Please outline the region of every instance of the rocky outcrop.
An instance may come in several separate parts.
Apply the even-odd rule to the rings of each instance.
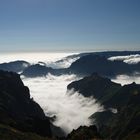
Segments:
[[[140,109],[140,85],[134,83],[127,85],[123,86],[123,87],[117,84],[112,82],[108,79],[100,76],[96,74],[91,75],[93,76],[85,77],[84,79],[71,83],[68,87],[68,89],[74,88],[77,92],[78,91],[85,96],[88,97],[92,95],[96,98],[96,100],[105,106],[106,110],[102,112],[97,112],[90,117],[90,118],[93,122],[98,128],[101,135],[104,139],[111,139],[115,140],[130,139],[136,140],[140,138],[140,113],[139,115]]]
[[[8,126],[20,131],[25,132],[31,132],[42,136],[46,136],[51,137],[52,134],[50,126],[50,122],[49,120],[45,115],[43,111],[39,105],[32,99],[31,100],[30,95],[28,87],[24,86],[23,82],[21,80],[19,75],[15,73],[11,72],[0,71],[0,124]]]
[[[73,82],[69,84],[67,88],[70,90],[73,89],[76,91],[80,92],[83,96],[88,97],[92,96],[99,102],[104,105],[105,105],[106,102],[115,95],[115,94],[121,87],[121,85],[116,83],[112,82],[110,79],[99,76],[97,73],[93,73],[92,75],[84,78],[78,81]]]

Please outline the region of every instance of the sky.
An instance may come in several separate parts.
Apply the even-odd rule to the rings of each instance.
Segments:
[[[140,0],[0,0],[0,52],[7,51],[62,51],[72,52],[84,51],[92,51],[115,50],[140,50]]]

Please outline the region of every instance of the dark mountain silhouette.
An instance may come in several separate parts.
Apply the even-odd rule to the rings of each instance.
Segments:
[[[96,55],[86,55],[77,60],[73,63],[71,65],[69,68],[59,69],[54,69],[45,65],[38,64],[32,65],[28,67],[24,70],[22,74],[25,76],[30,77],[44,76],[49,73],[54,74],[52,75],[57,75],[73,73],[75,74],[84,76],[92,74],[94,72],[98,72],[99,74],[111,77],[114,76],[121,74],[129,74],[129,75],[140,71],[140,63],[133,65],[135,64],[127,64],[121,61],[110,61],[106,58],[102,56]]]
[[[69,85],[68,84],[68,89],[72,89],[73,88],[77,91],[78,91],[83,95],[87,97],[92,96],[96,98],[97,102],[99,102],[104,105],[106,110],[102,112],[97,112],[90,117],[90,118],[93,122],[98,128],[101,135],[105,138],[116,140],[127,139],[131,139],[136,140],[140,138],[140,89],[140,85],[139,85],[135,83],[129,84],[130,85],[121,86],[112,82],[107,78],[102,77],[96,74],[92,74],[94,75],[85,78],[81,80],[74,82]]]
[[[44,76],[49,73],[56,75],[67,74],[73,73],[84,76],[92,74],[93,72],[97,72],[102,75],[108,76],[110,77],[115,76],[119,74],[132,74],[135,72],[139,72],[140,70],[140,63],[133,65],[135,64],[127,64],[122,61],[112,61],[108,60],[109,57],[116,56],[120,56],[136,54],[140,54],[140,52],[138,51],[129,51],[117,52],[113,51],[115,52],[98,52],[88,53],[84,53],[73,55],[66,57],[61,60],[56,61],[58,64],[73,58],[79,57],[79,59],[72,63],[70,67],[69,68],[55,69],[48,67],[47,66],[45,63],[41,62],[38,63],[30,66],[25,69],[24,70],[22,74],[28,77],[31,77]]]
[[[53,69],[49,67],[44,66],[46,65],[34,64],[36,65],[32,65],[28,67],[23,71],[22,75],[29,77],[30,77],[45,76],[46,74],[54,72],[53,71]]]
[[[36,64],[34,65],[32,65],[26,68],[21,74],[27,77],[34,77],[45,76],[49,73],[55,75],[60,75],[68,73],[67,70],[68,69],[54,69],[50,67],[45,66],[47,65]]]
[[[0,64],[0,70],[12,71],[15,72],[20,73],[18,72],[23,72],[22,74],[26,76],[31,77],[43,76],[49,73],[51,73],[55,75],[59,75],[64,74],[74,73],[86,76],[92,74],[93,72],[97,72],[100,74],[107,76],[115,76],[118,74],[131,74],[136,71],[140,71],[140,63],[133,65],[127,64],[121,61],[114,61],[112,62],[106,59],[113,56],[122,56],[129,55],[140,54],[140,51],[124,51],[120,52],[114,51],[108,51],[106,52],[97,52],[83,53],[67,56],[69,57],[66,57],[61,60],[56,61],[58,64],[67,60],[79,57],[81,59],[79,59],[75,62],[71,64],[70,68],[58,69],[54,69],[50,67],[46,67],[48,66],[43,62],[39,62],[38,64],[30,65],[28,62],[24,61],[17,61],[6,63],[4,63]]]
[[[82,56],[87,55],[91,55],[89,54],[96,55],[102,56],[107,58],[115,56],[124,56],[131,55],[140,54],[140,51],[105,51],[103,52],[98,52],[86,53],[82,53]]]
[[[12,61],[14,62],[4,63],[0,64],[0,70],[10,71],[17,72],[17,73],[21,72],[30,65],[28,62],[24,61]]]
[[[135,64],[127,64],[121,61],[111,61],[106,58],[106,57],[98,55],[96,55],[90,54],[92,55],[87,55],[82,57],[70,65],[72,66],[69,67],[69,71],[72,73],[83,75],[89,75],[93,73],[94,72],[96,72],[102,75],[109,76],[115,76],[121,74],[133,74],[135,72],[139,72],[140,70],[140,63],[133,65]]]

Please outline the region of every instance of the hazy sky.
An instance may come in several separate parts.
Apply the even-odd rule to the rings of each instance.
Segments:
[[[46,50],[51,51],[80,51],[121,50],[140,50],[140,0],[0,0],[0,51],[18,51],[22,50],[27,51],[42,51]]]

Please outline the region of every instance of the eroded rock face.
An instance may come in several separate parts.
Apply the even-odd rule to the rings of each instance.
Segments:
[[[0,122],[3,124],[5,124],[13,127],[20,130],[30,132],[36,133],[43,136],[50,136],[52,135],[51,132],[49,119],[46,117],[43,111],[39,105],[34,101],[30,97],[30,95],[28,87],[24,86],[23,82],[21,80],[19,75],[15,73],[11,72],[0,71]]]

